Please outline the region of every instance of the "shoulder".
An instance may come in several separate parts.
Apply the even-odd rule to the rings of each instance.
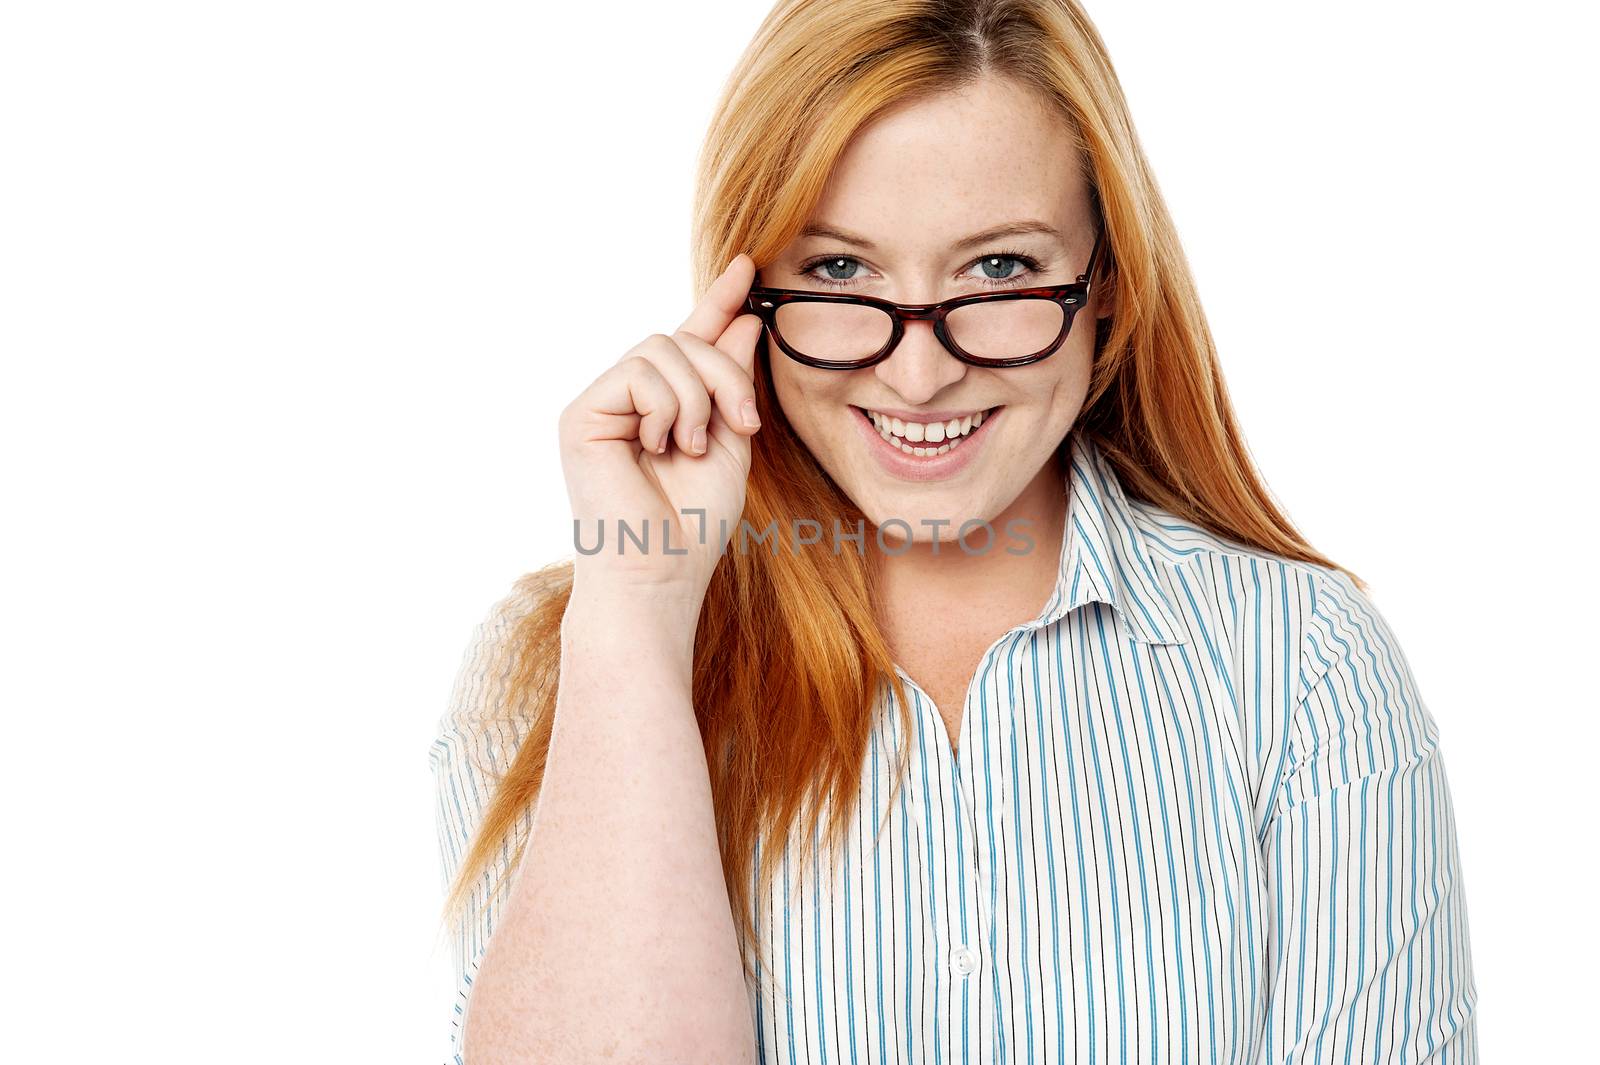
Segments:
[[[1175,515],[1151,503],[1129,499],[1129,511],[1148,557],[1169,570],[1169,593],[1179,611],[1207,613],[1231,631],[1268,624],[1274,633],[1300,640],[1320,603],[1333,591],[1365,598],[1343,571],[1244,543]]]
[[[521,623],[564,590],[560,566],[555,564],[520,577],[484,611],[468,633],[446,705],[437,725],[431,760],[436,771],[446,768],[460,757],[463,750],[487,743],[496,743],[501,753],[521,740],[521,721],[507,706],[522,644],[517,633]]]
[[[1287,557],[1275,552],[1238,541],[1173,514],[1151,503],[1129,499],[1129,510],[1150,554],[1172,564],[1200,568],[1222,568],[1233,571],[1247,572],[1269,569],[1291,573],[1295,577],[1314,584],[1330,568]]]
[[[1290,804],[1380,769],[1420,760],[1438,743],[1438,729],[1393,627],[1371,595],[1337,567],[1287,557],[1218,534],[1147,503],[1135,502],[1130,505],[1149,557],[1167,571],[1172,604],[1187,617],[1200,649],[1230,675],[1229,695],[1247,727],[1261,730],[1262,750],[1282,753],[1295,777],[1284,794]]]
[[[1268,640],[1279,646],[1275,657],[1302,697],[1323,675],[1341,665],[1346,671],[1364,663],[1370,672],[1394,678],[1397,686],[1410,686],[1411,676],[1394,630],[1373,597],[1340,568],[1293,558],[1232,539],[1145,502],[1130,500],[1130,510],[1149,556],[1169,569],[1168,590],[1177,609],[1202,622],[1208,632],[1216,633],[1218,648],[1229,648],[1240,665],[1268,653],[1259,647]]]
[[[457,672],[450,708],[451,714],[466,715],[482,710],[487,690],[503,679],[510,669],[515,650],[515,631],[519,623],[537,608],[542,597],[537,590],[528,586],[524,577],[492,603],[470,631]]]
[[[492,603],[473,629],[463,657],[463,673],[469,673],[505,658],[516,650],[515,631],[520,623],[550,602],[563,596],[570,587],[571,579],[570,562],[558,562],[528,573],[516,579],[508,590]]]

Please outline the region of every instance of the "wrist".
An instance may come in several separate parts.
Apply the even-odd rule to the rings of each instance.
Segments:
[[[614,663],[617,668],[660,667],[686,682],[692,673],[700,598],[659,588],[575,586],[560,625],[564,651]]]
[[[697,621],[706,587],[679,580],[659,580],[627,572],[593,571],[575,568],[571,599],[603,611],[617,609],[669,621],[687,619],[692,623]]]

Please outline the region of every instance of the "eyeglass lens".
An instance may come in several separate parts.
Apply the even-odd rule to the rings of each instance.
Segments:
[[[951,310],[944,322],[953,343],[970,355],[990,359],[1008,359],[1029,356],[1051,346],[1063,327],[1066,310],[1058,301],[1042,298],[1020,298],[966,304]],[[883,348],[892,334],[893,320],[888,313],[871,306],[820,302],[796,302],[778,306],[775,317],[777,330],[790,346],[811,359],[852,363],[869,357]]]

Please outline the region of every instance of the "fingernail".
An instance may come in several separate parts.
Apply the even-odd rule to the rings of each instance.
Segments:
[[[745,426],[753,428],[759,427],[760,421],[757,413],[756,402],[752,399],[746,399],[742,405],[742,416]]]
[[[665,435],[663,435],[656,450],[658,454],[662,454],[666,451],[667,440]]]
[[[691,439],[691,449],[696,455],[704,453],[706,446],[706,431],[704,426],[699,426],[694,429]]]

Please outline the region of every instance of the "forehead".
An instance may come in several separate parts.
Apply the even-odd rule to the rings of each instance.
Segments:
[[[1065,232],[1077,228],[1087,207],[1086,191],[1066,119],[1030,90],[1004,79],[987,79],[956,91],[902,105],[857,132],[831,173],[814,216],[897,251],[940,250],[956,239],[988,226],[1018,218],[1038,218]]]

